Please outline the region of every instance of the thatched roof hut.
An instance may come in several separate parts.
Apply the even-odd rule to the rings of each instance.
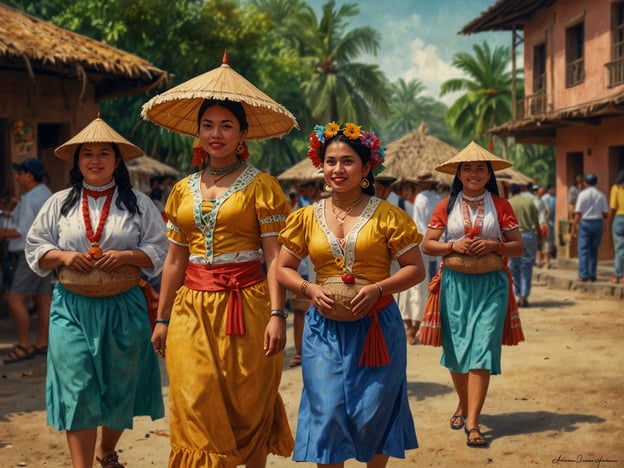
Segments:
[[[70,164],[59,160],[52,154],[55,148],[83,128],[97,116],[99,100],[146,92],[162,84],[167,85],[170,78],[169,74],[137,56],[88,37],[69,31],[0,3],[0,104],[0,134],[6,135],[5,151],[0,154],[0,185],[10,194],[15,191],[11,165],[28,157],[37,157],[43,161],[49,176],[49,186],[54,191],[66,187]]]
[[[180,172],[173,167],[147,156],[141,157],[130,160],[125,163],[128,169],[133,187],[144,192],[148,192],[150,189],[150,180],[154,177],[161,177],[170,176],[178,179],[180,176]]]
[[[0,63],[4,69],[27,70],[29,79],[34,82],[38,73],[50,74],[71,80],[79,80],[84,88],[88,82],[94,84],[95,90],[94,96],[97,100],[148,91],[169,79],[168,73],[154,66],[144,59],[85,36],[69,31],[0,3]]]
[[[436,167],[456,155],[459,151],[455,148],[429,134],[425,125],[421,124],[416,130],[387,145],[385,168],[382,174],[388,176],[396,177],[398,182],[403,181],[416,181],[418,172],[426,170],[431,172],[436,179],[445,184],[451,185],[454,176],[436,171]],[[496,177],[499,181],[509,183],[513,182],[525,184],[533,180],[529,177],[512,168],[496,171]]]

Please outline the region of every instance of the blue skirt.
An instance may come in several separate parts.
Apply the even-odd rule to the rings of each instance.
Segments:
[[[151,329],[142,290],[137,286],[119,295],[101,298],[92,298],[74,294],[63,287],[59,281],[54,288],[50,316],[50,326],[46,384],[47,423],[59,430],[77,430],[95,428],[102,425],[117,431],[132,428],[134,416],[150,416],[154,419],[164,417],[164,411],[158,359],[151,345]]]
[[[371,319],[367,318],[352,322],[342,322],[324,318],[312,305],[306,313],[302,348],[302,365],[303,387],[299,411],[293,460],[325,464],[340,463],[348,459],[354,458],[361,462],[369,462],[377,453],[403,459],[405,450],[418,448],[416,434],[407,396],[406,359],[406,335],[397,304],[393,301],[391,305],[381,311],[378,316],[392,363],[381,367],[359,367],[359,361]]]
[[[509,295],[509,284],[507,275],[504,270],[500,270],[483,274],[465,274],[445,268],[442,275],[440,295],[440,311],[442,346],[443,350],[441,364],[452,372],[465,373],[473,369],[488,369],[492,375],[501,374],[501,353],[503,333]]]

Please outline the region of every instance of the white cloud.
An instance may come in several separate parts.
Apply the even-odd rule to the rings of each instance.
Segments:
[[[461,71],[443,60],[440,56],[437,45],[427,44],[421,39],[416,38],[410,43],[409,52],[409,62],[408,66],[400,76],[407,81],[415,79],[420,80],[425,86],[428,94],[450,106],[461,93],[453,93],[440,97],[439,94],[441,84],[449,79],[460,78],[464,76]]]

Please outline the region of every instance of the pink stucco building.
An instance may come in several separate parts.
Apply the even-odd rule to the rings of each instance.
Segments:
[[[576,174],[595,173],[598,177],[598,188],[607,194],[619,170],[624,168],[624,0],[499,0],[485,12],[465,26],[461,33],[468,34],[486,31],[510,30],[513,50],[519,44],[523,44],[524,62],[513,68],[524,68],[525,97],[515,102],[513,121],[493,129],[492,133],[500,138],[513,137],[518,143],[552,145],[556,152],[556,184],[557,196],[556,213],[558,235],[564,243],[559,250],[563,256],[576,257],[576,249],[567,233],[568,210],[567,194]],[[600,259],[608,259],[613,257],[610,227],[606,227],[600,251]]]

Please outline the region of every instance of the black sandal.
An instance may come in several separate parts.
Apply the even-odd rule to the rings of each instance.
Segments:
[[[34,358],[35,353],[34,349],[29,349],[19,344],[17,344],[8,354],[4,360],[3,358],[3,364],[10,364],[15,363]]]
[[[113,452],[113,453],[106,456],[101,459],[96,456],[96,461],[100,463],[102,468],[125,468],[125,466],[118,461],[118,457],[117,452]]]
[[[488,445],[487,441],[480,431],[479,427],[475,427],[471,429],[464,429],[467,436],[467,442],[466,442],[469,447],[475,447],[482,448]],[[478,436],[471,439],[470,436],[472,433],[476,433]]]
[[[459,430],[463,428],[465,423],[465,418],[464,416],[460,414],[455,414],[457,415],[453,415],[450,419],[450,428],[454,430]]]

